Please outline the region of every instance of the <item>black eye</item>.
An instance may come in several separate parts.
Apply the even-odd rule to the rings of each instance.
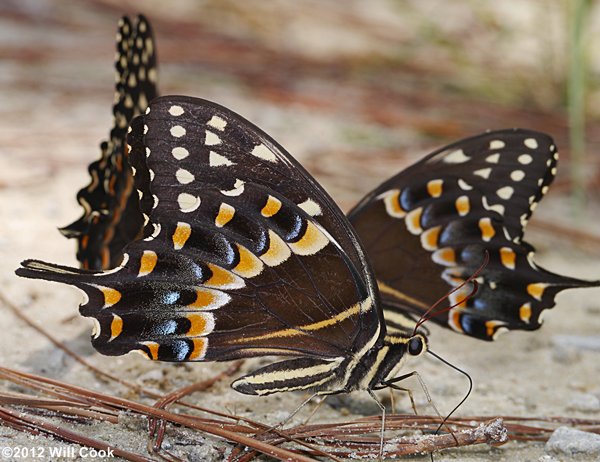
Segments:
[[[421,338],[416,336],[411,338],[408,344],[408,351],[410,355],[416,356],[420,354],[422,352],[423,348],[423,342]]]

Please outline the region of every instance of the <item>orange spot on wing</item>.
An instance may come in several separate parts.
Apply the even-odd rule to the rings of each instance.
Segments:
[[[469,213],[470,209],[470,202],[468,196],[462,196],[458,197],[455,202],[455,206],[457,211],[460,216],[464,216]]]
[[[122,294],[117,290],[113,288],[107,287],[99,287],[103,294],[105,302],[103,308],[107,308],[114,305],[120,301]]]
[[[122,331],[123,327],[123,321],[121,317],[117,315],[113,315],[113,319],[111,323],[111,337],[109,341],[112,340],[120,335]]]
[[[228,204],[222,203],[219,210],[217,217],[215,219],[215,225],[218,227],[222,227],[226,224],[233,219],[235,212],[235,208]]]
[[[329,241],[327,237],[319,230],[315,224],[308,220],[305,232],[299,241],[293,243],[289,243],[289,246],[296,255],[312,255],[316,253],[327,245]]]
[[[540,301],[542,300],[543,294],[545,290],[548,285],[547,283],[532,283],[527,286],[527,291],[529,295],[530,295],[537,300]]]
[[[281,209],[282,203],[278,199],[274,197],[269,195],[266,203],[264,207],[262,208],[261,213],[264,217],[270,217],[274,215]]]
[[[423,230],[421,226],[421,222],[422,208],[417,208],[408,213],[405,218],[405,223],[408,231],[415,235],[420,234]]]
[[[196,289],[196,300],[187,306],[191,308],[199,309],[204,308],[212,304],[216,299],[216,297],[214,293],[208,290],[200,289]]]
[[[440,197],[442,193],[442,190],[443,180],[439,179],[435,179],[437,180],[432,180],[427,183],[427,190],[430,196],[433,197]]]
[[[495,234],[495,231],[492,225],[490,217],[484,217],[479,220],[479,227],[481,231],[482,240],[488,242],[492,239]]]
[[[516,255],[514,251],[509,247],[501,247],[500,250],[500,256],[502,264],[507,268],[513,270],[515,269],[516,261]]]
[[[212,274],[210,278],[202,284],[206,286],[220,288],[228,287],[231,288],[238,288],[242,286],[243,282],[234,274],[214,264],[208,263],[208,266]]]
[[[435,251],[432,255],[432,260],[436,263],[445,266],[454,266],[456,263],[456,255],[454,249],[450,247],[446,247]]]
[[[193,349],[188,358],[190,361],[203,359],[206,353],[208,342],[207,338],[193,338],[192,341],[193,345]]]
[[[190,323],[190,327],[187,332],[186,335],[190,337],[195,337],[207,334],[207,321],[203,314],[188,314],[186,317]]]
[[[497,324],[496,322],[492,321],[486,321],[485,325],[486,329],[486,333],[488,337],[493,337]]]
[[[464,329],[462,328],[461,321],[462,314],[460,310],[457,310],[453,309],[450,313],[449,324],[453,329],[459,332],[464,332]]]
[[[239,254],[239,262],[232,271],[241,276],[247,278],[256,276],[261,273],[264,266],[262,261],[247,249],[243,246],[237,245]]]
[[[140,263],[140,268],[138,273],[138,277],[144,276],[150,274],[154,269],[157,263],[157,258],[158,260],[157,254],[153,251],[144,251],[141,258]]]
[[[175,250],[178,250],[184,247],[185,244],[191,235],[191,227],[188,223],[178,222],[176,229],[173,234],[172,239],[174,246]]]
[[[291,251],[287,244],[273,231],[269,229],[269,247],[265,253],[260,256],[261,260],[270,266],[276,266],[287,260],[291,254]]]
[[[384,198],[384,204],[386,208],[387,213],[391,216],[397,218],[403,218],[406,214],[406,210],[403,209],[400,203],[400,190],[392,190],[385,193]]]
[[[149,352],[149,354],[144,350],[140,350],[142,353],[146,355],[149,359],[154,360],[158,360],[158,356],[159,344],[155,342],[143,342],[144,345],[148,348]]]
[[[421,234],[421,243],[422,247],[426,250],[432,251],[437,249],[439,237],[441,229],[441,226],[437,226],[427,230]]]
[[[532,313],[531,304],[529,303],[525,303],[520,307],[519,311],[519,315],[522,321],[529,323],[531,318]]]

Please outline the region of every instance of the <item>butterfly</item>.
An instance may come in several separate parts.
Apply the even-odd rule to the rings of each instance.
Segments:
[[[77,193],[77,199],[84,210],[83,216],[71,224],[60,229],[67,238],[76,238],[78,246],[77,257],[83,268],[92,269],[114,268],[121,260],[123,247],[140,235],[143,224],[137,196],[131,194],[133,187],[133,181],[125,150],[125,139],[128,127],[132,119],[146,110],[148,103],[158,95],[156,83],[157,79],[157,69],[156,49],[150,22],[143,16],[139,14],[135,27],[126,15],[120,20],[117,34],[116,47],[117,51],[115,60],[116,76],[115,102],[113,106],[114,119],[109,140],[101,142],[101,158],[91,164],[88,169],[91,177],[91,182]]]
[[[540,268],[533,260],[534,248],[522,239],[526,225],[536,206],[546,193],[556,173],[558,154],[553,140],[545,134],[527,130],[510,129],[486,133],[461,140],[432,153],[384,183],[364,198],[348,215],[366,249],[375,271],[384,306],[387,329],[406,330],[435,303],[440,295],[459,286],[481,265],[484,248],[490,250],[491,262],[478,274],[479,291],[471,297],[472,284],[466,284],[449,296],[452,304],[458,305],[449,312],[440,312],[431,319],[442,325],[474,338],[492,340],[507,330],[535,330],[541,326],[543,311],[554,306],[557,293],[567,288],[598,286],[600,281],[584,281],[555,274]],[[128,168],[105,170],[104,181],[96,181],[102,172],[95,163],[90,166],[92,185],[97,185],[92,198],[112,198],[112,202],[102,207],[89,199],[86,189],[79,192],[79,201],[86,207],[84,217],[66,229],[76,230],[79,241],[78,257],[86,269],[110,269],[116,267],[122,257],[122,248],[142,232],[143,222],[138,207],[138,198],[129,187],[117,189],[112,196],[101,186],[107,183],[125,184],[132,178]],[[145,109],[143,104],[137,104],[135,114],[124,110],[127,91],[136,102],[136,94],[151,95],[140,100],[145,104],[157,94],[156,86],[140,78],[136,88],[118,84],[127,81],[128,69],[135,69],[134,54],[121,51],[117,66],[117,93],[119,101],[114,108],[117,120],[128,120]],[[137,36],[145,34],[143,43],[150,52],[155,49],[148,21],[140,15]],[[119,50],[131,50],[127,21],[124,17],[117,40]],[[125,129],[112,133],[113,146],[125,146]],[[127,163],[121,147],[112,154],[121,166]],[[155,73],[156,58],[153,53],[148,62]],[[118,204],[127,204],[124,211]]]
[[[88,296],[79,313],[96,321],[91,344],[105,355],[121,355],[134,350],[151,359],[167,361],[220,361],[264,355],[287,357],[233,381],[233,388],[245,394],[262,395],[291,390],[311,390],[322,395],[362,389],[372,390],[392,385],[406,358],[422,355],[427,349],[426,336],[410,329],[388,334],[374,274],[355,231],[337,205],[295,159],[265,133],[234,112],[208,101],[178,95],[155,98],[145,113],[132,121],[127,146],[144,223],[143,238],[131,242],[123,248],[123,262],[113,270],[90,271],[33,260],[24,261],[16,273],[20,276],[54,281],[78,287]]]
[[[528,130],[511,129],[489,132],[465,139],[435,151],[382,184],[364,198],[348,215],[367,253],[375,273],[385,309],[385,317],[389,328],[403,322],[408,312],[418,317],[433,305],[441,293],[457,288],[449,297],[452,309],[448,311],[439,310],[432,320],[455,331],[483,340],[492,340],[506,330],[535,330],[541,326],[543,310],[554,307],[556,295],[563,289],[599,286],[600,281],[585,281],[556,274],[539,267],[534,260],[534,247],[522,239],[526,224],[555,177],[558,155],[554,141],[545,134]],[[478,288],[476,295],[466,297],[473,285],[464,283],[481,264],[484,249],[491,258],[477,278]]]

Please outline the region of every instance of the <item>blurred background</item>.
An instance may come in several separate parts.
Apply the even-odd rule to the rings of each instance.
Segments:
[[[193,381],[207,372],[202,365],[155,365],[131,357],[111,359],[95,355],[89,343],[89,321],[77,316],[75,308],[81,297],[70,288],[17,279],[12,273],[22,259],[32,257],[76,266],[74,242],[64,239],[56,229],[73,221],[82,214],[74,194],[90,181],[86,166],[100,156],[99,142],[107,137],[112,121],[116,21],[124,14],[144,13],[153,25],[158,51],[160,93],[196,96],[216,101],[243,115],[275,138],[318,179],[345,211],[391,175],[441,146],[485,130],[518,127],[536,129],[553,135],[560,150],[559,177],[529,223],[526,238],[538,248],[537,261],[555,271],[591,279],[600,277],[600,46],[600,3],[580,0],[505,0],[497,3],[474,0],[343,0],[179,0],[175,2],[110,0],[0,0],[0,282],[2,293],[65,342],[111,371],[161,389],[172,389],[171,380]],[[591,408],[568,404],[581,395],[591,396],[592,410],[600,411],[599,364],[600,290],[564,293],[540,333],[512,333],[489,345],[432,328],[436,350],[472,373],[477,388],[463,413],[586,414]],[[29,331],[6,310],[0,310],[0,364],[25,368],[93,386],[98,386],[41,337],[26,335]],[[420,367],[443,413],[449,411],[465,393],[464,380],[437,362]],[[247,404],[234,392],[225,401],[239,409],[257,409],[257,403]],[[592,339],[584,347],[572,338]],[[217,394],[215,406],[223,406]]]
[[[37,184],[57,169],[73,168],[71,193],[87,182],[85,166],[98,155],[97,143],[106,136],[111,122],[114,40],[117,19],[123,14],[145,13],[153,24],[158,46],[160,93],[185,94],[212,99],[241,113],[273,135],[321,181],[345,209],[384,179],[431,150],[462,137],[490,129],[517,127],[538,129],[555,136],[562,159],[557,184],[551,191],[549,203],[559,195],[578,194],[580,211],[585,210],[584,199],[597,201],[600,182],[600,84],[600,48],[592,45],[600,40],[600,8],[592,1],[508,0],[501,2],[422,0],[325,1],[183,0],[174,3],[98,0],[82,2],[50,0],[33,1],[1,0],[0,5],[0,72],[2,99],[0,137],[0,182],[8,187],[16,181]],[[557,220],[571,220],[571,203]],[[71,218],[79,213],[71,197],[63,197],[74,205]]]

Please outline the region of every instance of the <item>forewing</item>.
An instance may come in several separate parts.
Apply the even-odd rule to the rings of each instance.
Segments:
[[[136,349],[157,360],[222,360],[257,355],[305,355],[328,358],[346,356],[370,343],[374,345],[385,333],[369,267],[345,217],[323,190],[278,144],[243,118],[214,103],[186,97],[165,97],[154,100],[145,116],[134,119],[129,137],[131,157],[141,209],[146,220],[143,239],[125,246],[126,261],[117,270],[93,274],[31,261],[24,263],[19,275],[45,278],[76,285],[87,293],[90,301],[81,307],[81,313],[100,322],[93,343],[104,354],[122,354]]]
[[[533,260],[533,247],[522,240],[524,229],[531,214],[548,189],[555,175],[558,156],[553,140],[547,135],[533,131],[513,129],[487,133],[460,141],[433,153],[384,183],[370,194],[349,213],[349,217],[362,241],[372,263],[387,310],[398,311],[408,308],[419,314],[424,312],[449,290],[462,284],[483,263],[485,250],[489,252],[490,260],[478,279],[480,289],[474,296],[465,301],[472,288],[467,284],[449,297],[450,303],[459,305],[449,312],[436,316],[435,320],[460,332],[490,341],[498,331],[508,329],[534,330],[540,326],[542,310],[553,307],[555,295],[565,288],[598,284],[557,275],[538,267]]]

